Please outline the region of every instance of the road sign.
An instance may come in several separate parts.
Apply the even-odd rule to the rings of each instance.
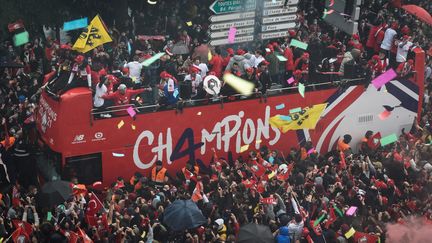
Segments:
[[[247,35],[253,34],[254,32],[254,27],[250,27],[246,28],[238,28],[236,34],[236,36]],[[225,31],[217,32],[211,32],[210,36],[212,39],[217,38],[229,37],[228,36],[229,30],[223,30]]]
[[[284,29],[294,28],[296,25],[296,23],[292,22],[287,22],[289,23],[285,23],[270,25],[263,25],[262,27],[262,31],[265,32],[270,31],[274,31]]]
[[[255,11],[251,11],[249,12],[245,12],[221,15],[214,15],[209,17],[210,22],[217,22],[230,21],[242,19],[254,18],[255,16]]]
[[[211,24],[210,26],[210,30],[217,30],[228,29],[233,26],[237,28],[242,27],[253,26],[255,23],[255,19],[248,19],[250,20],[237,21],[233,22],[223,23]]]
[[[290,8],[286,8],[268,9],[264,9],[263,12],[263,16],[268,16],[284,14],[296,13],[297,11],[297,7],[288,7]]]
[[[263,40],[267,39],[271,39],[284,37],[288,35],[288,31],[281,31],[277,32],[263,33],[261,35],[261,39]]]
[[[235,38],[234,43],[239,43],[252,41],[254,40],[254,36],[252,35],[248,36],[240,36]],[[223,38],[225,39],[221,39],[211,40],[210,43],[213,47],[214,46],[229,44],[233,44],[228,42],[228,38]]]
[[[248,11],[255,10],[256,6],[256,0],[217,0],[210,6],[210,10],[217,14],[234,13],[232,12]]]
[[[262,19],[262,23],[265,24],[275,23],[284,22],[294,21],[298,18],[297,17],[296,15],[281,15],[283,16],[270,17],[266,17]]]
[[[279,0],[277,1],[268,1],[264,2],[264,8],[277,7],[282,7],[284,5],[285,1],[286,0]],[[292,5],[297,5],[299,1],[300,0],[289,0],[287,4],[287,6]]]

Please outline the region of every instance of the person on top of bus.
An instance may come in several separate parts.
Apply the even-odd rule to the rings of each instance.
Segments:
[[[413,73],[414,69],[414,61],[411,59],[410,59],[406,62],[400,63],[397,68],[396,71],[397,74],[401,77],[405,77]]]
[[[192,88],[192,92],[195,96],[198,92],[198,88],[202,82],[203,80],[201,75],[199,74],[200,70],[198,66],[194,65],[192,65],[189,69],[189,73],[191,74],[186,75],[184,79],[185,82],[191,82]]]
[[[95,90],[95,94],[93,100],[94,100],[93,104],[96,109],[102,110],[107,107],[112,106],[113,104],[112,100],[106,100],[101,97],[109,94],[108,86],[109,80],[107,76],[105,76],[101,78],[100,82],[96,85]],[[108,114],[102,114],[99,116],[108,118],[112,115]]]
[[[136,55],[135,55],[132,62],[127,63],[122,67],[130,69],[129,70],[129,76],[134,84],[137,85],[141,84],[141,75],[142,67],[143,69],[142,63],[139,62],[139,57]]]
[[[91,88],[92,83],[91,76],[91,68],[89,64],[85,61],[85,57],[81,55],[79,55],[75,58],[75,62],[72,66],[72,69],[67,84],[70,85],[75,78],[76,75],[78,79],[75,80],[76,83],[71,86],[76,87],[85,86],[84,82],[87,81],[87,85],[90,90]]]
[[[162,161],[158,160],[157,162],[156,160],[156,166],[152,169],[151,174],[151,181],[157,184],[162,184],[168,182],[169,178],[167,171],[167,169],[163,167]]]
[[[145,91],[150,91],[153,89],[149,88],[143,88],[134,90],[130,89],[127,89],[126,85],[124,84],[120,84],[117,91],[113,93],[100,96],[100,98],[107,100],[112,100],[114,101],[114,105],[118,106],[130,104],[131,98],[134,95],[136,95]],[[121,115],[126,114],[125,112],[119,112],[118,115]],[[126,107],[121,107],[124,108]]]
[[[362,138],[360,146],[360,149],[362,153],[367,154],[369,155],[372,151],[372,148],[368,146],[370,145],[368,143],[370,138],[373,136],[373,132],[369,130],[364,134],[366,135]]]
[[[159,105],[165,106],[170,105],[176,104],[178,100],[179,96],[177,84],[178,82],[176,78],[164,70],[160,75],[161,81],[160,85],[159,86],[160,92],[160,96]]]

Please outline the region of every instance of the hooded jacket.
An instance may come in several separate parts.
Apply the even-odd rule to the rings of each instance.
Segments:
[[[276,242],[279,243],[290,243],[291,241],[289,235],[289,231],[287,226],[284,226],[279,229],[279,233],[276,238]]]
[[[226,71],[231,71],[233,64],[236,63],[239,65],[239,70],[241,75],[244,75],[246,72],[246,68],[250,67],[249,60],[251,58],[251,54],[247,53],[243,55],[234,55],[230,60],[226,68]]]

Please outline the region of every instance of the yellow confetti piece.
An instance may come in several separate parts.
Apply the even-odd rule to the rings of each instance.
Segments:
[[[132,124],[131,127],[134,131],[136,128],[136,126]]]
[[[247,96],[251,95],[255,86],[254,84],[250,82],[240,78],[232,74],[228,73],[223,76],[224,81],[234,89],[241,94]]]
[[[269,180],[270,179],[276,175],[276,173],[277,172],[273,171],[268,175]]]
[[[121,120],[117,125],[118,129],[119,129],[125,124],[123,120]]]
[[[248,150],[249,146],[248,143],[247,145],[243,145],[240,149],[240,153],[242,153]]]
[[[356,231],[354,230],[355,229],[351,227],[351,229],[349,231],[345,233],[345,236],[348,240],[350,238],[354,235]]]
[[[198,112],[197,114],[199,117],[202,113],[203,112]]]
[[[209,49],[208,54],[208,61],[211,61],[213,57],[211,52]]]
[[[187,23],[186,21],[187,26],[189,26],[189,27],[193,25],[192,21],[188,21]]]

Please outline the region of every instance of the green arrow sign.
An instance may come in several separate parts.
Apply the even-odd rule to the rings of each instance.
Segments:
[[[256,0],[217,0],[210,6],[210,10],[217,14],[233,13],[234,12],[246,11],[255,10],[256,6]]]

